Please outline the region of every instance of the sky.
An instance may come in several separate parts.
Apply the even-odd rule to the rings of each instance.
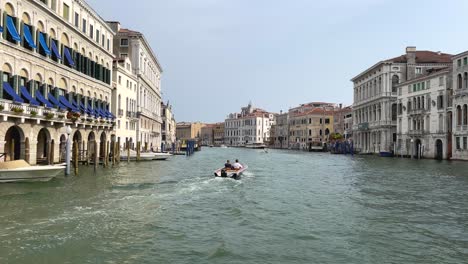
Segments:
[[[122,27],[142,32],[150,43],[163,69],[161,89],[164,102],[170,101],[177,122],[222,122],[229,113],[238,112],[251,101],[254,106],[273,112],[285,111],[302,103],[321,101],[349,105],[353,103],[353,86],[350,79],[379,61],[404,54],[406,46],[416,46],[418,50],[429,50],[455,54],[468,50],[468,24],[466,20],[468,8],[468,0],[439,0],[332,0],[324,1],[302,0],[125,0],[87,0],[89,4],[106,20],[121,22]]]

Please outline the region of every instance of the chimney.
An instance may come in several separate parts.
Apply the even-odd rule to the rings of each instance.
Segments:
[[[107,21],[107,23],[115,33],[118,33],[120,31],[121,27],[120,22],[116,21]]]
[[[414,46],[408,46],[406,49],[406,55],[407,63],[408,65],[412,65],[416,64],[416,47]],[[408,76],[408,79],[411,79],[410,76]]]
[[[339,106],[340,109],[342,109],[342,103],[340,103]]]

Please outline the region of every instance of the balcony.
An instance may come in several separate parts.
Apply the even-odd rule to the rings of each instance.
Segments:
[[[118,115],[119,117],[123,117],[123,114],[124,110],[122,109],[118,109]]]
[[[427,131],[423,130],[409,130],[408,133],[408,135],[413,136],[421,136],[427,134]]]
[[[50,122],[51,125],[58,123],[67,124],[76,127],[80,126],[84,128],[87,126],[93,127],[94,126],[100,126],[110,128],[114,125],[113,120],[105,118],[96,117],[93,115],[74,113],[64,110],[59,110],[55,108],[48,108],[40,106],[33,106],[26,104],[14,103],[8,100],[0,99],[0,113],[1,121],[6,121],[10,118],[16,118],[20,119],[20,123],[24,123],[28,120],[33,120],[38,124],[42,122]]]
[[[455,99],[456,98],[462,96],[468,95],[468,90],[467,88],[464,88],[460,89],[453,89]]]
[[[408,111],[408,115],[420,115],[425,114],[431,111],[428,109],[413,109]]]

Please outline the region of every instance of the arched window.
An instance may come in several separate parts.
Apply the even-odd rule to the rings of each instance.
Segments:
[[[468,72],[465,72],[464,75],[464,87],[462,88],[468,88]]]
[[[468,113],[467,109],[468,111],[467,107],[468,108],[466,104],[463,107],[463,125],[467,125],[468,123],[468,119],[467,115]]]
[[[457,108],[457,126],[463,125],[462,124],[462,110],[460,105],[458,105]]]
[[[25,86],[26,86],[29,79],[29,75],[26,69],[21,69],[19,76],[20,76],[20,81],[19,79],[20,83],[20,87]]]
[[[399,82],[399,78],[398,75],[393,75],[392,78],[392,92],[396,92],[397,90],[396,91],[396,86]]]
[[[462,75],[460,74],[458,74],[457,79],[457,88],[460,89],[462,88],[463,81],[462,80]]]
[[[121,96],[119,93],[118,98],[118,108],[120,111],[121,107]]]
[[[421,101],[421,108],[424,109],[425,109],[425,100],[424,96],[422,96]]]

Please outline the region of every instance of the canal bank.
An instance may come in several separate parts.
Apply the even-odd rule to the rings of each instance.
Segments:
[[[256,150],[236,148],[207,148],[191,157],[179,156],[160,162],[122,163],[114,168],[98,169],[94,176],[92,167],[80,166],[80,176],[60,177],[49,182],[0,185],[0,219],[3,225],[0,263],[259,263],[463,263],[467,257],[466,244],[468,225],[464,219],[468,212],[468,202],[464,197],[467,188],[466,163],[428,160],[384,159],[372,156],[351,156],[271,150],[267,153]],[[236,159],[249,165],[249,169],[241,180],[215,179],[211,173],[228,159]]]

